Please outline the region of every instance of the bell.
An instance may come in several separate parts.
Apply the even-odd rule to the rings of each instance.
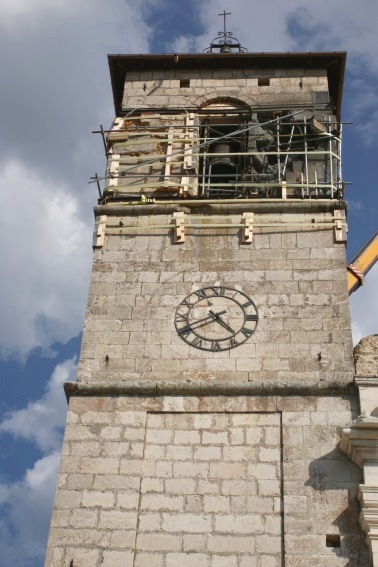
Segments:
[[[220,50],[220,53],[231,53],[231,48],[228,44],[224,43],[226,44],[223,44]]]
[[[225,164],[235,168],[236,163],[234,158],[237,156],[230,156],[225,154],[231,153],[232,147],[231,143],[224,142],[213,145],[212,157],[210,157],[209,162],[212,166],[220,164]],[[222,154],[220,155],[213,155],[215,154]]]

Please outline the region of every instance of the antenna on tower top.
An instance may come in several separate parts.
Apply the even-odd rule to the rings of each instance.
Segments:
[[[239,53],[247,52],[248,50],[246,48],[242,47],[237,38],[234,38],[232,32],[228,32],[226,26],[226,16],[231,15],[230,11],[229,13],[224,10],[223,13],[217,15],[219,16],[223,16],[224,22],[224,27],[223,32],[221,31],[218,32],[218,37],[214,38],[212,42],[209,47],[203,50],[206,53],[213,53],[213,49],[218,49],[220,53],[232,53],[232,49],[237,49]]]

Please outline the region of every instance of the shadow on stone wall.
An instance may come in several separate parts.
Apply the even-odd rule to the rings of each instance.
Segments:
[[[312,488],[310,516],[313,522],[313,533],[324,534],[324,544],[326,548],[326,535],[331,534],[340,534],[340,545],[330,548],[331,555],[330,560],[330,565],[342,565],[338,562],[332,563],[331,557],[344,558],[349,560],[347,564],[342,563],[343,567],[370,567],[369,550],[365,543],[365,536],[359,522],[360,507],[357,497],[358,485],[363,482],[361,469],[340,451],[338,447],[318,459],[312,461],[309,466],[309,477],[304,486]]]

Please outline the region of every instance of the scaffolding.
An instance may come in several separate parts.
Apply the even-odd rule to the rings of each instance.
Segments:
[[[283,112],[261,111],[257,112],[219,107],[210,109],[207,113],[182,112],[174,114],[160,114],[155,110],[118,118],[108,132],[101,129],[108,161],[106,174],[101,180],[105,181],[105,189],[99,189],[101,202],[117,201],[132,202],[146,202],[177,199],[322,199],[340,199],[344,190],[341,163],[342,127],[332,114],[325,112],[316,118],[308,111]],[[99,184],[100,179],[97,175],[91,179]]]

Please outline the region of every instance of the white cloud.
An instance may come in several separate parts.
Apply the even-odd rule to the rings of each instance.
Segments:
[[[44,452],[57,449],[60,445],[61,439],[61,432],[65,422],[67,407],[62,385],[66,381],[75,379],[76,369],[77,365],[75,359],[70,359],[56,366],[48,383],[45,393],[42,398],[29,404],[26,408],[13,411],[6,415],[4,420],[0,425],[0,433],[5,432],[10,434],[16,438],[22,438],[34,442],[39,449]]]
[[[228,18],[227,27],[242,43],[250,52],[298,50],[350,50],[352,57],[362,56],[365,64],[378,72],[378,63],[375,56],[375,51],[377,44],[376,23],[378,19],[378,3],[374,0],[364,0],[362,5],[352,0],[319,0],[315,3],[298,0],[269,0],[255,5],[248,0],[234,0],[227,10],[232,13]],[[217,16],[225,9],[224,0],[210,0],[206,2],[197,2],[201,23],[206,29],[200,41],[206,40],[205,44],[201,43],[198,47],[202,50],[219,30],[223,30],[223,18]]]
[[[0,22],[0,51],[4,54],[0,94],[3,110],[2,123],[3,141],[1,141],[0,161],[16,157],[25,164],[30,164],[58,180],[66,181],[72,192],[78,192],[82,186],[95,171],[105,169],[101,138],[90,133],[102,123],[107,127],[113,115],[110,79],[106,60],[107,53],[132,52],[146,52],[149,48],[150,29],[143,20],[143,12],[150,3],[146,0],[136,3],[126,0],[90,0],[49,2],[49,9],[45,9],[43,0],[19,0],[15,4],[26,7],[30,12],[24,18],[6,11]],[[14,5],[10,0],[5,2],[5,7]]]
[[[2,324],[0,328],[0,353],[5,356],[16,353],[22,356],[35,347],[48,348],[54,341],[66,341],[81,331],[91,263],[91,229],[78,217],[78,202],[66,186],[56,184],[52,179],[44,178],[13,160],[0,170],[0,191],[2,206],[2,219],[0,225],[0,237],[2,244],[0,251],[0,260],[4,276],[1,282],[0,309],[2,316]]]
[[[0,5],[3,16],[3,23],[10,22],[14,19],[22,17],[26,15],[35,16],[41,12],[45,13],[45,11],[51,9],[52,6],[54,10],[63,11],[70,9],[74,2],[71,0],[57,0],[53,3],[53,7],[49,0],[1,0]]]
[[[297,5],[297,10],[292,13],[291,20],[293,24],[292,33],[299,29],[299,41],[307,50],[347,50],[350,54],[350,63],[356,71],[361,71],[361,64],[374,73],[378,73],[378,66],[375,55],[375,50],[377,46],[376,23],[378,19],[378,3],[374,0],[365,0],[363,6],[351,0],[334,0],[330,2],[326,0],[319,0],[316,4],[308,4],[303,8],[303,2],[296,1],[291,3]]]
[[[74,379],[77,363],[71,358],[56,366],[48,383],[45,394],[38,400],[30,404],[24,409],[11,412],[0,425],[0,433],[8,433],[16,439],[21,437],[32,442],[45,453],[25,474],[23,480],[13,483],[0,483],[0,564],[16,567],[28,567],[36,561],[42,563],[45,552],[60,456],[60,445],[67,407],[62,386],[63,382]]]
[[[28,469],[22,481],[9,485],[0,485],[0,506],[4,511],[0,518],[0,564],[4,566],[25,567],[42,563],[45,552],[52,506],[54,497],[55,487],[60,455],[58,450],[37,461],[32,468]]]
[[[1,25],[17,36],[25,25],[35,30],[40,25],[48,24],[53,27],[64,18],[68,18],[73,22],[81,18],[83,30],[89,22],[95,22],[99,29],[104,25],[103,31],[105,32],[108,25],[111,21],[115,33],[122,15],[127,15],[134,26],[134,30],[130,29],[131,37],[136,28],[148,29],[142,18],[142,13],[151,5],[158,4],[160,0],[142,0],[137,4],[127,0],[111,0],[107,1],[101,0],[55,0],[52,4],[51,0],[0,0],[0,6],[2,13],[2,20]],[[118,21],[113,18],[117,13],[119,17]]]
[[[234,0],[231,6],[226,7],[226,11],[232,13],[227,18],[227,30],[233,34],[249,52],[262,52],[287,51],[295,49],[296,41],[290,34],[287,28],[289,15],[297,9],[297,5],[301,4],[300,0],[288,0],[284,2],[277,0],[268,0],[263,3],[253,4],[248,0]],[[213,39],[218,37],[218,31],[223,31],[223,17],[217,17],[225,10],[224,0],[210,0],[206,2],[201,2],[197,0],[199,21],[204,29],[203,33],[197,36],[195,48],[199,52],[208,47]],[[175,46],[185,46],[185,36],[175,39]],[[193,46],[193,38],[188,45]]]
[[[352,319],[353,341],[356,345],[361,338],[377,333],[378,323],[378,262],[366,276],[364,285],[351,295],[351,311]]]
[[[198,49],[198,45],[201,40],[194,35],[187,35],[183,36],[178,36],[173,42],[170,47],[170,51],[177,53],[187,53],[196,52]]]
[[[142,0],[137,3],[127,0],[58,0],[52,3],[45,0],[0,0],[2,15],[0,23],[0,50],[3,55],[0,88],[2,104],[2,137],[0,141],[0,183],[2,212],[0,261],[5,275],[0,284],[0,309],[3,323],[0,330],[0,356],[18,355],[25,356],[35,347],[49,348],[54,341],[64,341],[81,332],[91,258],[92,207],[98,197],[96,187],[86,183],[96,171],[101,175],[106,168],[101,138],[90,133],[102,123],[106,129],[113,116],[111,86],[106,57],[107,53],[148,52],[151,30],[145,22],[146,11],[152,6],[156,8],[160,0]]]
[[[348,109],[355,124],[355,129],[363,141],[365,146],[370,146],[377,142],[378,120],[378,105],[377,80],[373,77],[367,77],[357,77],[350,81],[350,88],[354,96],[349,97]]]

